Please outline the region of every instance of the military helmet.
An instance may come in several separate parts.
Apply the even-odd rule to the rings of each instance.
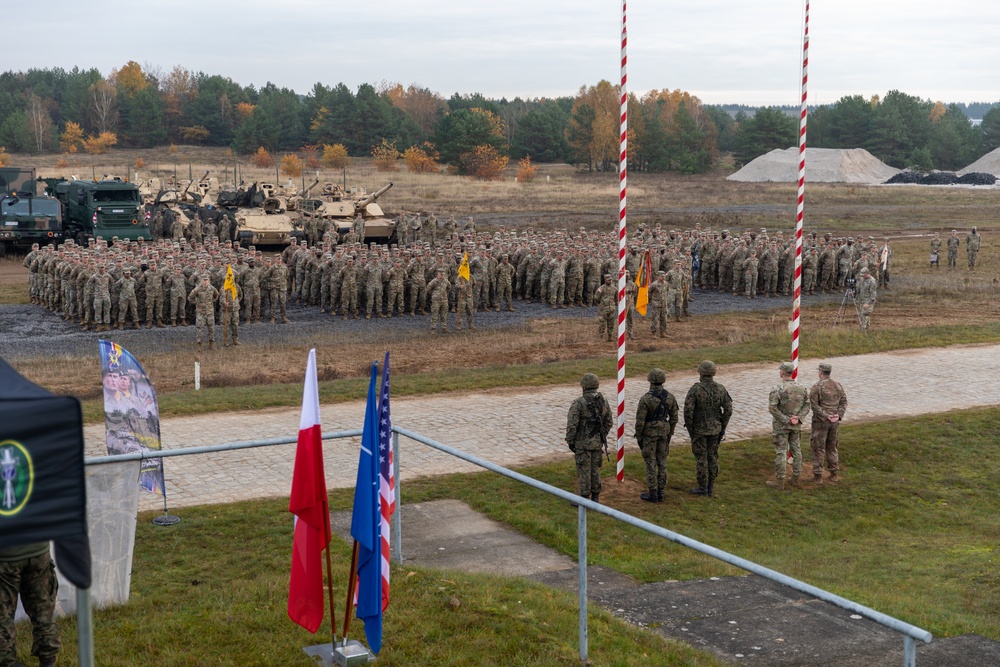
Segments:
[[[662,385],[665,381],[665,372],[661,369],[657,368],[653,368],[648,372],[647,379],[650,384],[658,385]]]
[[[599,388],[599,378],[595,374],[591,373],[586,373],[580,380],[581,387],[585,390],[591,389],[595,389]]]
[[[713,361],[707,360],[703,360],[698,366],[698,371],[699,375],[704,376],[714,376],[716,373],[716,366]]]
[[[779,371],[791,374],[795,369],[794,365],[790,362],[782,362],[779,366]]]

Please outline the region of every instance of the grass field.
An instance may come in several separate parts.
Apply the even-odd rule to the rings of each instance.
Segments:
[[[843,427],[840,450],[847,479],[840,483],[779,494],[763,486],[773,459],[770,441],[761,439],[722,448],[716,499],[689,496],[683,489],[693,476],[693,460],[685,450],[675,447],[669,458],[670,483],[664,504],[652,505],[639,501],[641,462],[633,456],[626,466],[626,483],[618,485],[608,467],[602,500],[611,506],[839,594],[929,630],[939,638],[975,632],[1000,641],[1000,570],[997,566],[996,502],[1000,489],[996,474],[1000,408]],[[150,525],[151,514],[140,516],[130,604],[95,613],[96,651],[99,665],[304,665],[299,647],[322,641],[293,625],[284,615],[292,527],[285,498],[182,510],[181,524],[167,530]],[[393,567],[393,601],[386,615],[385,646],[378,662],[388,665],[577,664],[575,597],[521,580],[401,566]],[[571,557],[576,555],[576,512],[564,502],[490,472],[402,482],[406,504],[453,497]],[[588,553],[592,561],[646,582],[739,574],[737,570],[604,517],[590,515]],[[593,664],[638,665],[715,665],[710,657],[662,641],[650,632],[630,627],[591,605],[590,647]],[[569,460],[519,471],[567,490],[575,486]],[[342,597],[349,552],[348,543],[334,539],[335,581]],[[331,493],[333,511],[351,508],[352,490]],[[74,644],[73,618],[62,621],[66,647]],[[22,624],[19,641],[22,658],[28,654],[30,634]],[[72,648],[60,664],[75,665]],[[364,636],[357,621],[353,637]]]

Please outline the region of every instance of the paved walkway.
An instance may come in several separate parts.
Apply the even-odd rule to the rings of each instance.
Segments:
[[[393,423],[504,466],[514,466],[542,459],[570,458],[563,440],[567,406],[580,393],[578,385],[396,398],[392,399]],[[833,377],[844,385],[849,401],[845,424],[1000,404],[1000,344],[902,351],[826,359],[833,364]],[[294,460],[294,445],[164,459],[170,507],[239,501],[261,497],[288,496]],[[296,436],[300,410],[296,408],[166,419],[161,424],[163,447],[170,449],[256,439]],[[778,381],[777,363],[719,367],[717,379],[729,389],[734,401],[734,417],[728,429],[727,443],[771,432],[766,404],[769,389]],[[407,478],[478,470],[478,468],[403,438],[401,442],[401,478]],[[355,485],[359,438],[325,441],[326,482],[331,489]],[[364,401],[321,406],[323,428],[325,432],[358,429],[363,424]],[[649,388],[643,374],[626,382],[626,456],[640,456],[631,433],[636,401]],[[106,454],[103,424],[85,428],[87,456]],[[693,372],[668,374],[665,386],[682,401],[687,390],[697,378]],[[808,387],[815,381],[818,359],[801,362],[800,381]],[[141,494],[140,510],[163,507],[157,496]],[[614,378],[603,378],[602,390],[614,407]],[[686,444],[686,432],[678,427],[673,444]]]

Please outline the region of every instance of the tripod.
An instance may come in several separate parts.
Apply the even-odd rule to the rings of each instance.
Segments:
[[[853,305],[856,320],[861,330],[861,312],[855,294],[855,290],[852,284],[846,288],[845,293],[834,321],[833,326],[836,326],[839,322],[844,321],[849,316],[848,301]]]

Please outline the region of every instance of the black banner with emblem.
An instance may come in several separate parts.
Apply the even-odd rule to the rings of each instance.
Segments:
[[[57,566],[66,578],[77,587],[89,588],[91,580],[90,550],[87,536],[86,491],[81,407],[77,398],[56,396],[28,381],[0,358],[0,544],[7,546],[51,540],[55,542]]]

